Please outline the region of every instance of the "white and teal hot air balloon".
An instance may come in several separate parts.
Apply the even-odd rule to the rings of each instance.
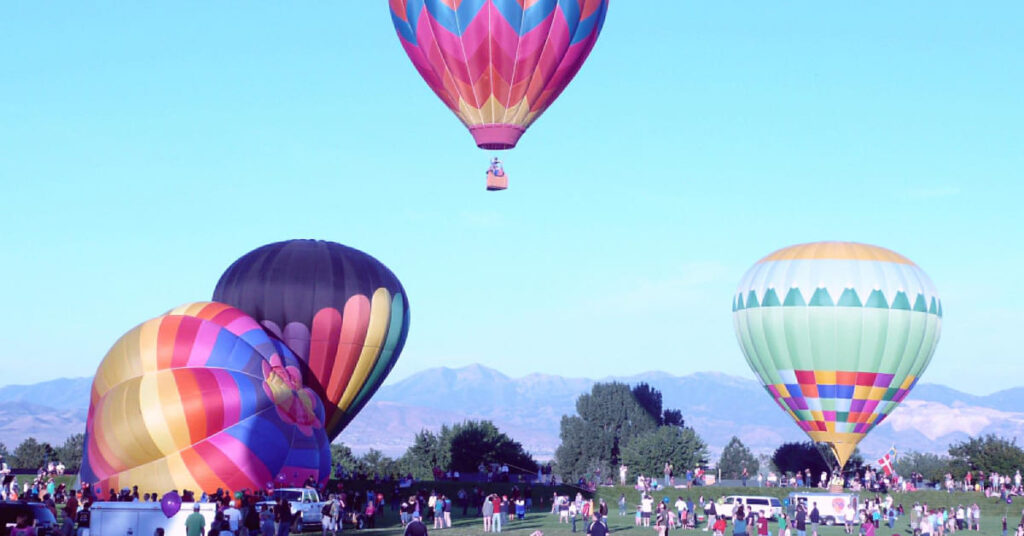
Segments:
[[[786,247],[759,260],[744,276],[732,300],[735,331],[747,361],[771,396],[797,423],[815,443],[827,447],[841,469],[862,438],[887,417],[909,393],[929,363],[939,340],[943,306],[932,282],[920,268],[902,255],[881,247],[847,242],[819,242]]]

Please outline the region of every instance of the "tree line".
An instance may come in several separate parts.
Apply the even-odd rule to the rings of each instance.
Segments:
[[[0,454],[4,457],[11,468],[34,471],[46,466],[50,462],[62,462],[69,473],[77,472],[81,464],[84,446],[84,433],[70,435],[62,444],[56,447],[47,442],[41,442],[33,437],[29,437],[22,441],[12,452],[4,443],[0,442]]]

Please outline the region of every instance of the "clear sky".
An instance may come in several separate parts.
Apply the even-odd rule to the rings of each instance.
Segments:
[[[482,176],[490,154],[477,150],[463,127],[422,82],[399,46],[385,1],[338,0],[331,2],[3,2],[0,20],[0,385],[91,374],[112,342],[136,324],[183,302],[208,299],[221,272],[236,258],[261,244],[291,238],[324,238],[364,249],[391,267],[407,288],[413,317],[409,338],[392,380],[431,366],[482,363],[514,376],[537,372],[596,377],[661,369],[677,374],[713,370],[752,377],[733,335],[730,302],[744,270],[764,255],[788,244],[827,239],[866,241],[902,252],[929,273],[944,298],[943,340],[924,379],[980,394],[1021,384],[1024,244],[1024,39],[1022,2],[716,2],[613,0],[603,34],[576,81],[505,158],[512,186],[506,193],[485,193]]]

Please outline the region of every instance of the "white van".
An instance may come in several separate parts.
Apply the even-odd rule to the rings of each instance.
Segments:
[[[856,513],[859,502],[859,495],[852,493],[813,493],[795,492],[789,494],[789,504],[788,509],[790,517],[794,516],[798,504],[804,504],[809,519],[811,510],[817,506],[822,524],[827,525],[844,524],[844,513],[847,506],[852,505]],[[860,520],[855,515],[854,520]]]
[[[154,536],[156,528],[163,528],[165,536],[186,536],[185,523],[186,518],[193,513],[194,503],[182,503],[181,510],[170,518],[163,514],[160,502],[97,502],[92,505],[88,536]],[[200,513],[206,519],[207,533],[216,513],[216,505],[212,503],[200,503]]]
[[[753,511],[762,517],[766,516],[770,519],[777,519],[783,510],[781,502],[778,498],[764,496],[728,496],[724,498],[724,502],[716,505],[716,510],[719,515],[730,515],[737,504],[742,504],[746,512]]]

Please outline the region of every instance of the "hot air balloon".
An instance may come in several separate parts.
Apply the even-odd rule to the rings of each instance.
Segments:
[[[597,40],[606,16],[609,0],[389,0],[392,20],[403,47],[416,69],[430,87],[467,127],[479,148],[495,150],[512,149],[530,125],[554,102],[581,68]]]
[[[266,245],[246,254],[231,265],[222,276],[214,292],[214,300],[238,307],[256,319],[271,333],[285,342],[306,364],[303,382],[313,388],[325,406],[328,438],[334,439],[377,390],[399,357],[408,333],[409,317],[408,301],[401,283],[387,267],[366,253],[337,243],[311,240],[293,240]]]
[[[818,242],[783,248],[760,260],[745,274],[733,298],[734,327],[745,358],[770,395],[822,449],[831,454],[830,465],[841,470],[861,439],[888,416],[913,388],[930,361],[939,339],[943,305],[929,277],[907,258],[881,247],[847,242]]]
[[[269,337],[255,320],[228,305],[206,302],[185,305],[137,326],[119,339],[101,362],[93,381],[81,475],[82,481],[94,484],[99,489],[139,486],[144,489],[186,489],[211,492],[217,489],[260,489],[270,482],[285,480],[298,486],[309,477],[325,483],[330,471],[329,443],[323,425],[324,409],[316,394],[302,385],[299,359],[281,342]]]

